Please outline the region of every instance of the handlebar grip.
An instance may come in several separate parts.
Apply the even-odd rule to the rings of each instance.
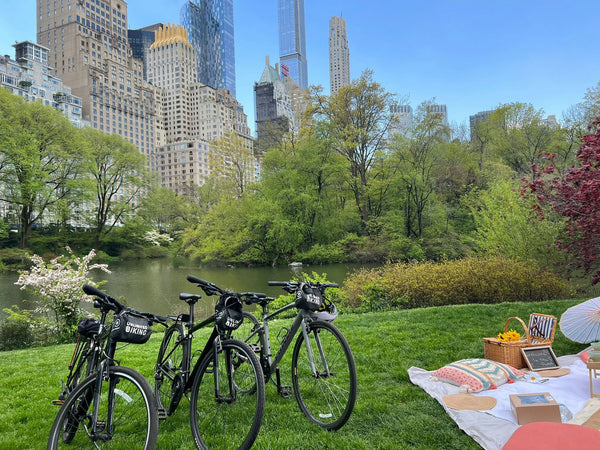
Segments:
[[[277,281],[268,281],[268,285],[271,286],[285,286],[289,284],[289,282]]]
[[[208,284],[208,282],[192,275],[187,275],[186,279],[190,282],[192,283],[201,284]]]
[[[104,298],[108,295],[106,294],[95,287],[87,284],[83,284],[83,290],[87,295],[96,296],[102,298]]]

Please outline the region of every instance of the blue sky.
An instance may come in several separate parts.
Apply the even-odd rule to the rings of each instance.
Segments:
[[[600,32],[594,20],[599,10],[597,0],[442,0],[415,1],[401,0],[330,0],[305,0],[308,72],[309,83],[322,85],[325,92],[329,92],[328,45],[328,22],[331,16],[342,14],[347,23],[352,77],[357,78],[366,68],[374,70],[374,78],[388,90],[407,100],[415,109],[421,102],[435,98],[436,102],[446,104],[451,124],[468,124],[469,115],[510,102],[526,102],[560,119],[566,109],[581,101],[587,89],[596,86],[600,80]],[[254,114],[253,85],[262,75],[267,54],[273,65],[278,59],[277,0],[234,0],[237,96],[248,115],[250,128],[254,130]],[[36,0],[3,0],[0,21],[0,53],[14,57],[14,41],[36,40]],[[128,4],[129,28],[138,28],[158,22],[179,23],[179,11],[184,0],[130,0]]]

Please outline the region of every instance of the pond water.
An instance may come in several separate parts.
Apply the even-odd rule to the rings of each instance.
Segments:
[[[187,305],[178,299],[179,292],[202,293],[201,289],[186,280],[186,276],[190,274],[214,283],[219,287],[238,292],[246,291],[263,292],[271,296],[277,296],[284,292],[278,287],[269,287],[266,281],[273,280],[284,281],[290,279],[298,269],[286,266],[276,267],[209,268],[196,265],[185,259],[161,259],[115,262],[109,264],[110,275],[96,270],[90,275],[94,281],[108,280],[102,289],[135,309],[163,315],[180,313],[187,310]],[[6,316],[2,309],[16,304],[25,310],[33,307],[27,299],[31,296],[14,285],[18,278],[17,272],[0,273],[0,321],[5,320]],[[328,281],[342,284],[348,275],[366,265],[350,264],[334,264],[330,265],[302,266],[299,270],[308,273],[327,273]],[[216,298],[212,297],[200,302],[196,307],[197,318],[208,316]]]

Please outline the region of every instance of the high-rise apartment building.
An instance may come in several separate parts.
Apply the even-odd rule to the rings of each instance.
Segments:
[[[304,0],[278,0],[279,47],[281,70],[282,75],[285,77],[290,76],[303,89],[308,87],[307,63],[306,56],[305,31]]]
[[[488,119],[493,112],[493,110],[487,110],[485,111],[481,111],[469,117],[470,127],[470,134],[471,140],[475,139],[478,135],[478,131],[477,131],[479,124],[483,122]]]
[[[144,74],[144,79],[147,79],[146,75],[147,71],[147,63],[146,56],[150,46],[154,43],[155,37],[155,32],[163,26],[162,22],[152,25],[135,30],[128,30],[128,41],[132,51],[132,57],[143,60]]]
[[[440,118],[444,125],[448,125],[448,123],[447,106],[444,104],[429,104],[431,105],[427,105],[426,110],[428,114],[434,114],[439,115]]]
[[[257,138],[259,150],[264,151],[279,142],[283,134],[296,128],[295,117],[292,107],[291,98],[287,89],[279,74],[279,68],[277,63],[274,67],[270,65],[269,57],[267,55],[265,68],[259,82],[254,84],[255,108],[255,118],[257,129]]]
[[[233,0],[189,0],[181,7],[180,18],[181,23],[188,32],[188,39],[197,52],[197,63],[198,81],[211,87],[217,89],[225,88],[231,91],[235,98],[236,92],[235,69],[234,27]]]
[[[82,101],[83,118],[89,120],[92,127],[110,134],[118,134],[134,144],[142,153],[149,155],[157,143],[155,136],[155,103],[156,88],[144,82],[142,61],[134,58],[127,39],[127,3],[123,0],[38,0],[36,8],[37,24],[37,42],[49,49],[48,62],[65,84],[70,86],[74,95],[81,97]]]
[[[336,93],[340,87],[350,85],[350,68],[349,51],[345,19],[334,16],[329,20],[329,58],[330,80],[330,94]]]
[[[52,73],[52,69],[48,64],[48,48],[28,41],[15,44],[15,61],[8,56],[0,57],[0,86],[5,88],[28,101],[38,101],[61,111],[78,128],[87,124],[82,119],[82,102],[81,98],[71,94],[71,88],[65,85],[60,78]]]
[[[218,90],[197,81],[196,51],[189,41],[187,31],[180,25],[167,25],[156,31],[156,39],[147,53],[148,67],[148,80],[162,90],[162,115],[159,122],[163,123],[165,143],[157,147],[153,156],[153,167],[160,174],[162,185],[181,194],[192,193],[196,186],[202,185],[207,177],[211,175],[214,162],[210,157],[214,149],[214,142],[229,133],[239,136],[250,158],[253,154],[253,142],[243,108],[235,99],[230,90],[223,88]],[[247,169],[254,173],[254,167]]]
[[[395,134],[399,134],[403,135],[407,134],[410,130],[412,123],[412,107],[409,105],[405,105],[395,104],[390,106],[390,111],[392,116],[394,120],[390,125],[388,132],[388,138],[392,138]]]

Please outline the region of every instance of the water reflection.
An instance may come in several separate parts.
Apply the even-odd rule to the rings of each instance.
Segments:
[[[176,314],[187,311],[187,305],[178,299],[179,292],[202,293],[200,289],[185,279],[190,274],[210,281],[223,288],[239,292],[244,291],[262,292],[276,297],[282,293],[280,287],[269,287],[266,283],[270,280],[287,280],[302,272],[327,273],[329,281],[342,284],[348,275],[364,265],[352,264],[339,264],[312,266],[291,267],[214,268],[200,267],[185,259],[161,260],[147,260],[127,261],[109,264],[110,275],[99,271],[91,274],[95,281],[108,280],[102,289],[116,297],[124,300],[127,305],[133,308],[158,314]],[[19,278],[16,272],[0,273],[0,309],[16,304],[23,308],[30,308],[26,301],[28,295],[13,284]],[[203,299],[196,307],[197,318],[209,316],[216,299],[212,297]],[[5,320],[6,314],[1,312],[0,321]]]

